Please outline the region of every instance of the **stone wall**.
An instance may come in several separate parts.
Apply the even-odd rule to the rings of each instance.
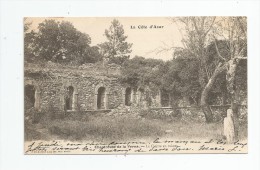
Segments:
[[[25,65],[25,72],[24,76],[25,82],[24,86],[31,85],[34,87],[35,97],[34,109],[41,112],[50,112],[61,113],[74,111],[79,112],[89,111],[87,113],[94,113],[91,111],[103,110],[104,114],[117,116],[120,115],[131,115],[139,117],[145,116],[149,116],[153,118],[172,118],[189,119],[201,121],[205,121],[204,115],[199,107],[192,108],[184,108],[188,105],[185,99],[181,100],[178,100],[177,111],[172,109],[171,106],[162,108],[161,97],[161,91],[158,89],[151,89],[148,87],[130,87],[119,82],[120,68],[115,65],[109,65],[105,67],[101,65],[96,65],[92,64],[88,65],[84,65],[77,68],[73,67],[66,67],[52,63],[49,63],[43,66],[35,65]],[[225,116],[226,108],[212,108],[215,121],[221,121]],[[66,109],[66,98],[68,87],[73,87],[72,106],[71,110]],[[105,88],[104,99],[104,108],[98,108],[97,104],[98,102],[99,88]],[[247,107],[241,107],[240,110],[241,120],[247,119]],[[126,107],[126,89],[131,89],[130,95],[131,96]],[[173,102],[174,96],[169,96],[169,103]]]
[[[73,87],[72,106],[72,110],[68,111],[83,111],[96,110],[101,109],[97,107],[99,88],[105,88],[104,101],[105,107],[100,110],[113,110],[114,112],[131,113],[126,110],[137,108],[148,108],[147,97],[149,90],[147,87],[140,87],[134,88],[121,84],[119,80],[120,68],[114,65],[104,67],[99,65],[85,65],[78,68],[61,66],[53,63],[49,63],[43,66],[35,65],[25,65],[25,85],[33,85],[37,91],[37,96],[35,92],[35,101],[37,101],[37,106],[35,103],[35,109],[44,112],[49,111],[62,112],[67,111],[66,106],[66,98],[68,87]],[[125,105],[126,88],[131,88],[131,103],[130,107]],[[160,99],[157,95],[152,97],[149,105],[152,107],[159,106],[158,101]],[[142,89],[145,91],[142,93]]]
[[[171,108],[153,108],[149,109],[149,111],[145,113],[144,117],[148,117],[156,119],[177,119],[192,122],[190,121],[199,122],[204,122],[206,121],[205,116],[201,108],[199,107],[177,107],[175,110]],[[211,108],[213,115],[214,122],[223,122],[223,121],[226,116],[227,110],[230,107],[226,106],[222,106],[220,107],[211,107]],[[238,109],[238,111],[239,119],[241,123],[246,123],[247,121],[247,106],[245,105],[240,105]]]
[[[27,66],[25,69],[25,85],[32,85],[37,88],[38,96],[34,96],[40,104],[38,110],[43,111],[51,110],[60,111],[64,111],[65,105],[65,99],[66,91],[68,87],[72,86],[74,90],[73,95],[74,104],[72,109],[76,111],[93,110],[97,109],[97,98],[98,88],[103,87],[105,88],[106,100],[105,98],[106,105],[106,109],[112,109],[123,103],[123,99],[122,92],[124,88],[118,81],[118,76],[114,75],[110,69],[111,74],[103,71],[95,72],[96,71],[85,70],[83,68],[75,70],[68,68],[65,69],[61,68],[40,68]]]

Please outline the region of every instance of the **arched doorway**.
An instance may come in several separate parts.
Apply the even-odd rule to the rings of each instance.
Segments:
[[[99,87],[97,97],[97,109],[106,109],[106,91],[105,87]]]
[[[65,104],[66,110],[72,110],[73,108],[73,102],[74,88],[72,86],[68,86],[70,87],[67,87],[66,91],[65,100]]]
[[[132,90],[129,86],[127,89],[126,87],[125,94],[125,104],[126,106],[130,106],[131,104],[131,100]]]
[[[36,90],[34,86],[32,85],[26,85],[24,91],[24,95],[25,107],[26,111],[27,109],[31,109],[31,108],[35,107],[35,103],[36,99],[35,98]]]
[[[150,107],[152,104],[152,98],[151,94],[152,96],[150,89],[148,89],[147,91],[146,89],[146,94],[145,99],[147,103],[148,106]]]
[[[143,88],[139,88],[138,91],[138,99],[137,104],[138,102],[139,106],[143,106],[144,105],[145,97],[144,95],[145,91]]]
[[[170,105],[170,96],[168,92],[166,90],[162,89],[161,92],[161,98],[160,96],[161,100],[161,107],[169,107]]]

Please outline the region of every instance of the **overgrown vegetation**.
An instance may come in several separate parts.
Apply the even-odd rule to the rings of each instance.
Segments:
[[[61,119],[43,119],[37,124],[30,124],[30,126],[26,126],[25,133],[25,140],[52,140],[56,139],[60,140],[81,141],[102,141],[106,142],[111,141],[142,140],[148,139],[152,140],[158,137],[176,139],[212,139],[222,139],[223,137],[222,131],[223,125],[222,123],[207,124],[204,122],[194,122],[175,120],[149,119],[151,118],[139,119],[131,117],[126,117],[122,116],[118,117],[114,117],[98,115],[84,115],[85,119],[73,119],[68,116]],[[247,128],[246,124],[242,124],[240,128],[239,136],[243,141],[247,136]]]
[[[123,64],[121,78],[120,76],[121,82],[132,86],[133,87],[148,86],[151,88],[155,87],[161,89],[165,90],[173,96],[178,100],[184,97],[187,97],[192,105],[197,105],[197,106],[201,104],[201,95],[204,88],[207,83],[201,74],[205,73],[201,73],[200,64],[200,60],[186,50],[184,49],[179,49],[175,51],[173,59],[170,61],[165,62],[161,60],[151,59],[146,59],[142,57],[137,56],[133,58],[128,60]],[[223,71],[218,77],[209,93],[208,100],[208,104],[223,104],[230,103],[230,97],[227,93],[226,75]],[[242,90],[246,91],[247,85],[247,66],[246,61],[241,61],[238,67],[235,86],[237,86],[237,90]],[[216,64],[216,60],[218,60],[216,49],[212,47],[212,43],[207,47],[210,52],[209,55],[205,56],[205,62],[207,62],[210,67],[211,71],[215,68]],[[222,43],[223,46],[224,42],[222,40],[217,43]],[[220,47],[220,52],[224,51],[224,49]]]
[[[166,62],[161,60],[149,59],[139,56],[129,59],[131,51],[132,44],[128,42],[123,27],[118,20],[114,19],[108,29],[104,30],[107,41],[103,42],[96,46],[90,46],[91,38],[88,34],[80,32],[74,27],[72,23],[64,21],[60,22],[53,20],[46,20],[40,23],[37,30],[30,30],[30,23],[25,23],[25,61],[30,62],[45,62],[50,61],[65,65],[80,65],[86,63],[91,63],[102,62],[103,66],[109,63],[115,63],[121,66],[121,75],[120,79],[122,83],[135,87],[149,86],[150,89],[157,88],[164,90],[174,98],[172,105],[175,106],[178,99],[187,97],[191,105],[202,106],[207,122],[212,122],[213,118],[212,113],[209,107],[210,104],[224,104],[228,103],[239,104],[238,97],[241,92],[247,90],[247,38],[246,34],[247,22],[245,17],[177,17],[172,19],[172,22],[179,25],[182,36],[183,47],[174,47],[174,51],[172,60]],[[246,96],[246,91],[242,94]]]

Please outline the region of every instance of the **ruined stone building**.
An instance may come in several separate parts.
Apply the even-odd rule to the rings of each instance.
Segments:
[[[86,113],[99,112],[111,115],[129,114],[137,117],[141,110],[145,110],[149,108],[149,113],[153,114],[156,117],[164,117],[181,114],[182,118],[191,116],[195,119],[206,121],[203,113],[199,107],[192,108],[192,107],[185,108],[191,104],[184,99],[178,101],[178,106],[182,106],[177,111],[171,108],[172,103],[176,102],[170,94],[161,89],[150,89],[150,87],[131,87],[128,85],[120,83],[120,66],[111,64],[104,66],[101,64],[88,64],[77,67],[65,66],[49,62],[43,65],[30,64],[26,63],[24,69],[25,114],[26,113],[31,114],[30,110],[38,112],[43,112],[54,114],[85,112]],[[215,120],[221,120],[225,115],[227,107],[225,106],[221,106],[219,107],[211,107]],[[246,104],[240,108],[241,119],[247,119],[247,108]],[[243,97],[243,101],[246,101],[246,97]]]
[[[25,109],[34,107],[35,110],[40,111],[46,111],[50,110],[58,112],[89,111],[107,110],[108,111],[114,109],[130,109],[133,107],[139,107],[143,108],[148,107],[170,107],[170,97],[166,92],[159,90],[154,95],[150,95],[150,90],[146,87],[140,87],[134,88],[119,82],[120,68],[116,65],[109,65],[105,67],[101,65],[93,64],[84,65],[79,67],[72,67],[64,66],[52,63],[49,62],[46,66],[41,66],[33,64],[25,64],[24,80],[25,96]]]

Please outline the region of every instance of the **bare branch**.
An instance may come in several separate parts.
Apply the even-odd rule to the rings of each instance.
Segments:
[[[200,33],[195,20],[195,17],[194,17],[191,19],[194,25],[195,29],[197,33],[197,34],[201,34]]]
[[[236,57],[233,59],[246,60],[247,60],[247,57],[238,57],[240,56]]]
[[[243,33],[245,37],[247,37],[247,33],[245,29],[243,24],[242,23],[240,19],[240,17],[238,17],[237,20],[241,30],[242,30]]]
[[[221,60],[225,61],[227,60],[223,57],[222,56],[219,51],[217,44],[217,42],[216,38],[214,38],[214,42],[215,46],[218,56]]]
[[[182,48],[180,47],[176,47],[167,45],[165,42],[162,42],[163,44],[164,45],[157,48],[146,53],[146,54],[155,53],[156,55],[159,54],[163,53],[177,49]]]
[[[238,51],[238,56],[240,56],[243,51],[247,48],[246,44],[248,43],[245,41],[242,46],[239,52]]]
[[[213,25],[215,22],[216,17],[214,17],[212,22],[208,30],[205,32],[204,36],[206,36],[211,29],[212,29]]]

